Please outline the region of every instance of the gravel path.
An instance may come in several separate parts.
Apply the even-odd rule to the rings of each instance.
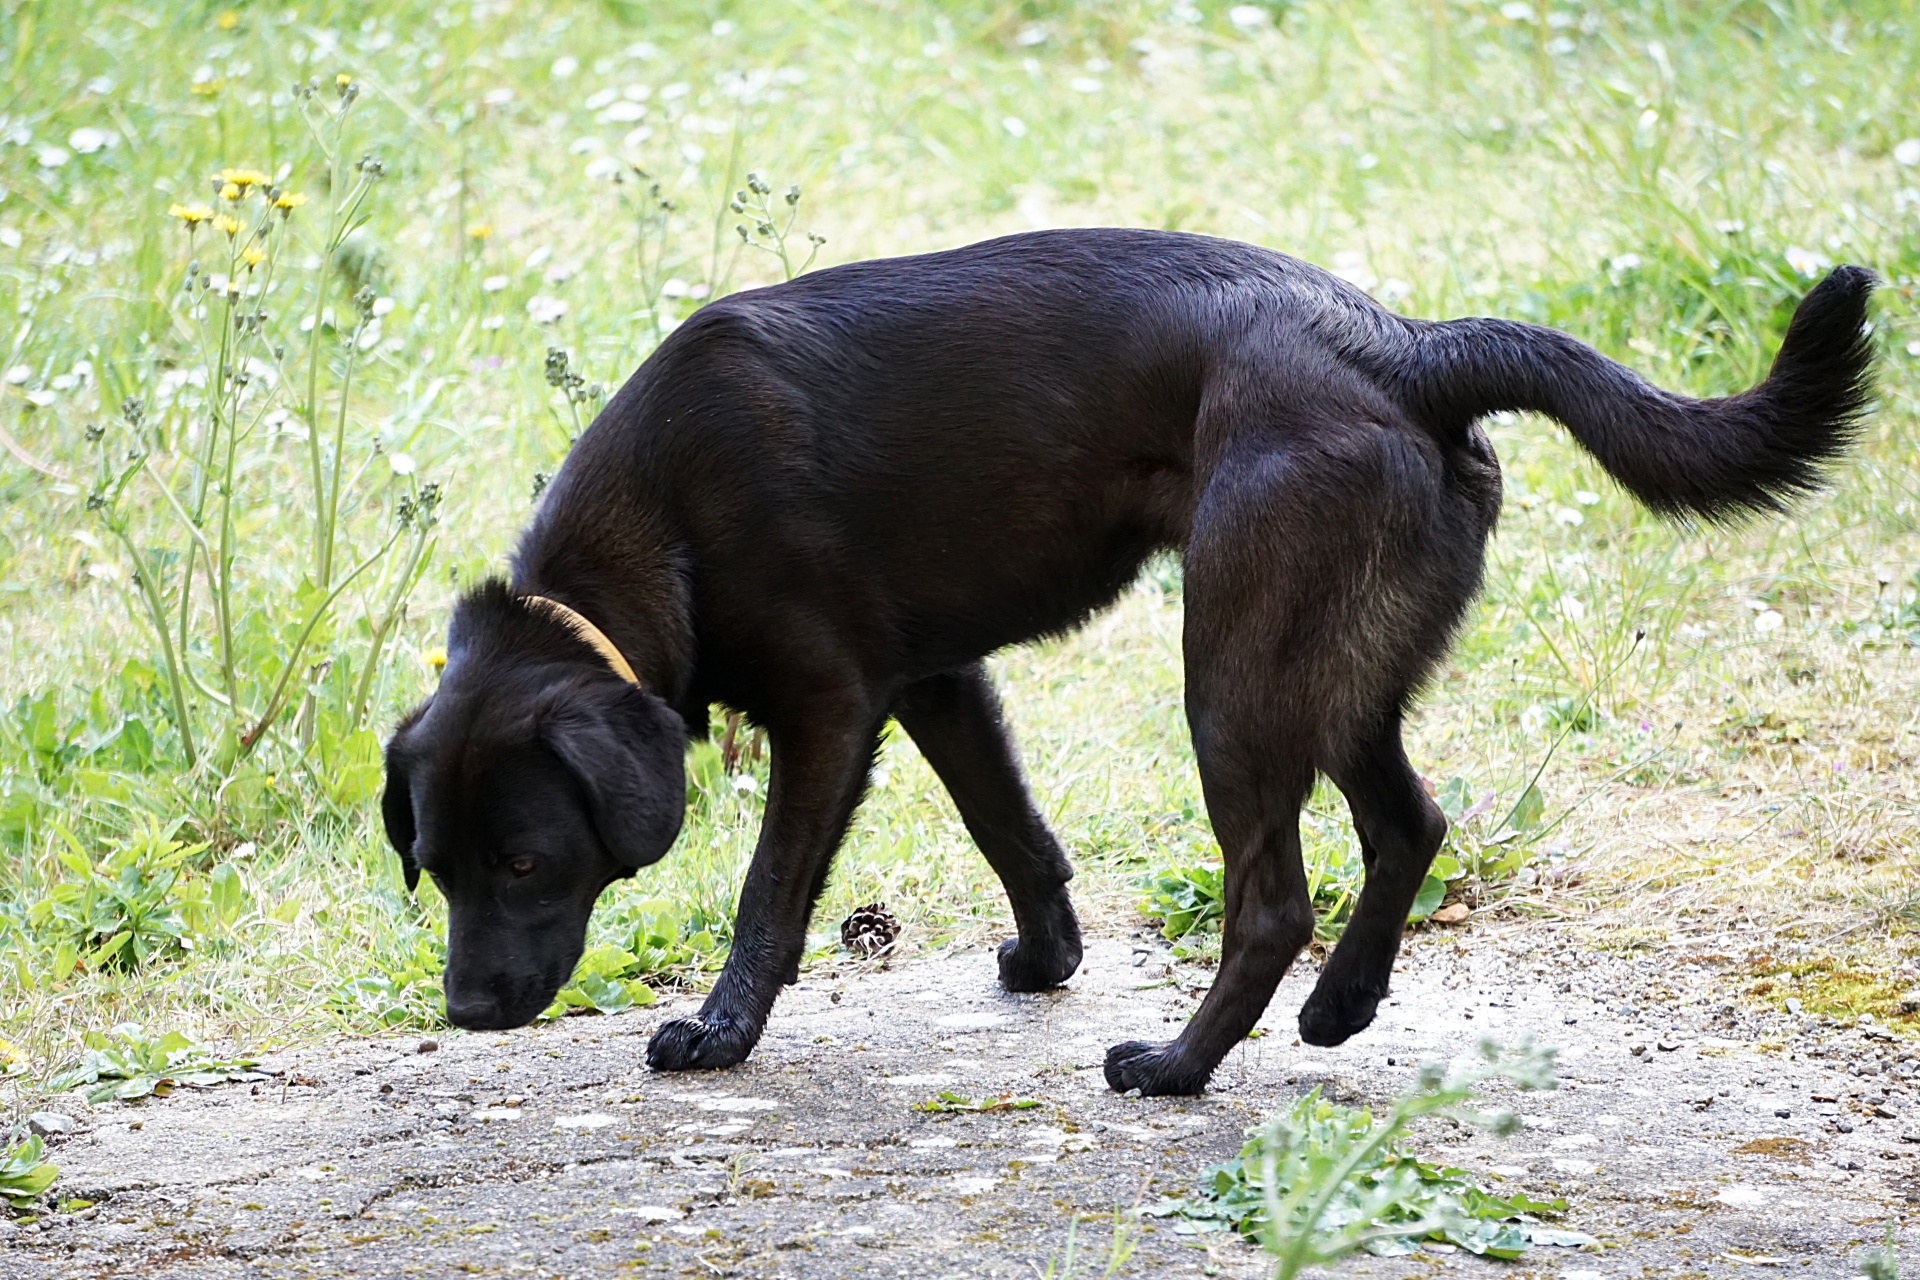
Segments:
[[[1173,965],[1157,939],[1103,939],[1068,989],[1038,997],[1001,994],[988,951],[812,973],[782,998],[762,1045],[744,1067],[706,1075],[651,1076],[642,1066],[645,1036],[692,997],[615,1018],[577,1018],[509,1034],[448,1035],[424,1053],[418,1036],[322,1045],[269,1062],[276,1079],[76,1112],[79,1128],[53,1146],[62,1196],[93,1199],[95,1207],[0,1230],[0,1276],[581,1276],[1038,1276],[1062,1251],[1075,1213],[1084,1274],[1100,1275],[1116,1207],[1186,1192],[1203,1166],[1234,1154],[1248,1125],[1317,1083],[1338,1100],[1382,1102],[1409,1085],[1418,1059],[1462,1053],[1483,1035],[1513,1043],[1528,1034],[1561,1047],[1563,1089],[1513,1097],[1527,1128],[1506,1141],[1439,1122],[1418,1133],[1420,1153],[1572,1202],[1566,1224],[1603,1239],[1600,1251],[1536,1250],[1511,1265],[1432,1248],[1406,1260],[1357,1259],[1341,1274],[1601,1277],[1857,1274],[1854,1257],[1894,1219],[1920,1214],[1920,1123],[1908,1046],[1876,1030],[1735,1007],[1713,938],[1637,958],[1581,948],[1551,925],[1474,924],[1414,939],[1375,1027],[1338,1051],[1299,1046],[1291,1022],[1313,979],[1308,965],[1288,979],[1265,1022],[1269,1033],[1233,1054],[1203,1099],[1122,1099],[1105,1090],[1097,1064],[1111,1041],[1169,1036],[1193,1008],[1204,973]],[[1233,1240],[1178,1235],[1166,1220],[1145,1223],[1124,1276],[1260,1275],[1261,1256]],[[913,1107],[944,1089],[976,1098],[1012,1093],[1042,1106],[981,1114],[929,1114]]]

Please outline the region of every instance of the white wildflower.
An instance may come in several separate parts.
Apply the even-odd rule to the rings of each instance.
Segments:
[[[1790,268],[1802,276],[1810,278],[1821,273],[1828,264],[1828,260],[1818,252],[1805,249],[1798,246],[1791,246],[1785,250],[1784,257]]]

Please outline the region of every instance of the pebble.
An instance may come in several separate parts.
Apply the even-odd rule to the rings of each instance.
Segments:
[[[440,1046],[438,1041],[433,1039],[422,1039],[416,1047],[416,1053],[423,1054],[434,1052],[438,1050]]]
[[[32,1133],[43,1138],[65,1135],[72,1132],[76,1126],[73,1118],[62,1113],[46,1111],[32,1113],[29,1117],[29,1128]]]
[[[1778,1118],[1786,1119],[1791,1117],[1792,1113],[1790,1109],[1786,1108],[1779,1108],[1774,1111],[1774,1115]]]

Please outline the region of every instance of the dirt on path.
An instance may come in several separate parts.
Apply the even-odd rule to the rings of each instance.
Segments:
[[[1920,1210],[1920,1125],[1909,1046],[1877,1028],[1736,1007],[1712,937],[1638,957],[1581,947],[1552,926],[1476,924],[1413,938],[1375,1027],[1336,1051],[1299,1046],[1291,1022],[1315,975],[1306,964],[1285,982],[1257,1038],[1233,1053],[1201,1099],[1127,1099],[1107,1091],[1098,1068],[1109,1042],[1171,1036],[1195,1006],[1204,971],[1173,963],[1163,943],[1144,937],[1097,941],[1069,987],[1040,997],[1002,994],[986,950],[810,974],[783,996],[757,1052],[739,1069],[695,1075],[649,1075],[642,1050],[654,1025],[693,1006],[691,995],[613,1018],[576,1018],[508,1034],[445,1035],[426,1053],[419,1035],[318,1046],[271,1061],[274,1079],[92,1109],[48,1154],[62,1169],[59,1195],[95,1206],[0,1229],[0,1277],[517,1276],[1034,1277],[1060,1258],[1075,1214],[1082,1275],[1101,1275],[1116,1210],[1191,1191],[1201,1169],[1236,1152],[1247,1127],[1317,1084],[1338,1101],[1380,1104],[1409,1087],[1419,1060],[1465,1054],[1482,1037],[1558,1045],[1563,1088],[1508,1098],[1527,1126],[1510,1140],[1435,1122],[1416,1134],[1421,1154],[1572,1205],[1564,1223],[1604,1241],[1596,1250],[1537,1249],[1511,1264],[1432,1247],[1406,1259],[1354,1259],[1341,1274],[1601,1278],[1758,1275],[1854,1276],[1862,1248]],[[1123,1276],[1263,1275],[1262,1255],[1233,1239],[1178,1234],[1170,1220],[1145,1221]],[[916,1110],[943,1089],[975,1100],[1010,1094],[1042,1105],[977,1114]]]

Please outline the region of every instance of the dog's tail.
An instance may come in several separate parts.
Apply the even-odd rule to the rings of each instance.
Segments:
[[[1501,410],[1531,410],[1556,418],[1627,489],[1656,512],[1725,521],[1750,512],[1780,510],[1788,500],[1820,487],[1826,465],[1850,445],[1871,395],[1873,353],[1866,326],[1867,305],[1876,277],[1862,267],[1838,266],[1800,302],[1766,380],[1743,393],[1720,399],[1693,399],[1664,391],[1558,330],[1488,318],[1413,324],[1413,341],[1389,358],[1390,367],[1379,371],[1413,413],[1441,430],[1460,429],[1480,415]]]

